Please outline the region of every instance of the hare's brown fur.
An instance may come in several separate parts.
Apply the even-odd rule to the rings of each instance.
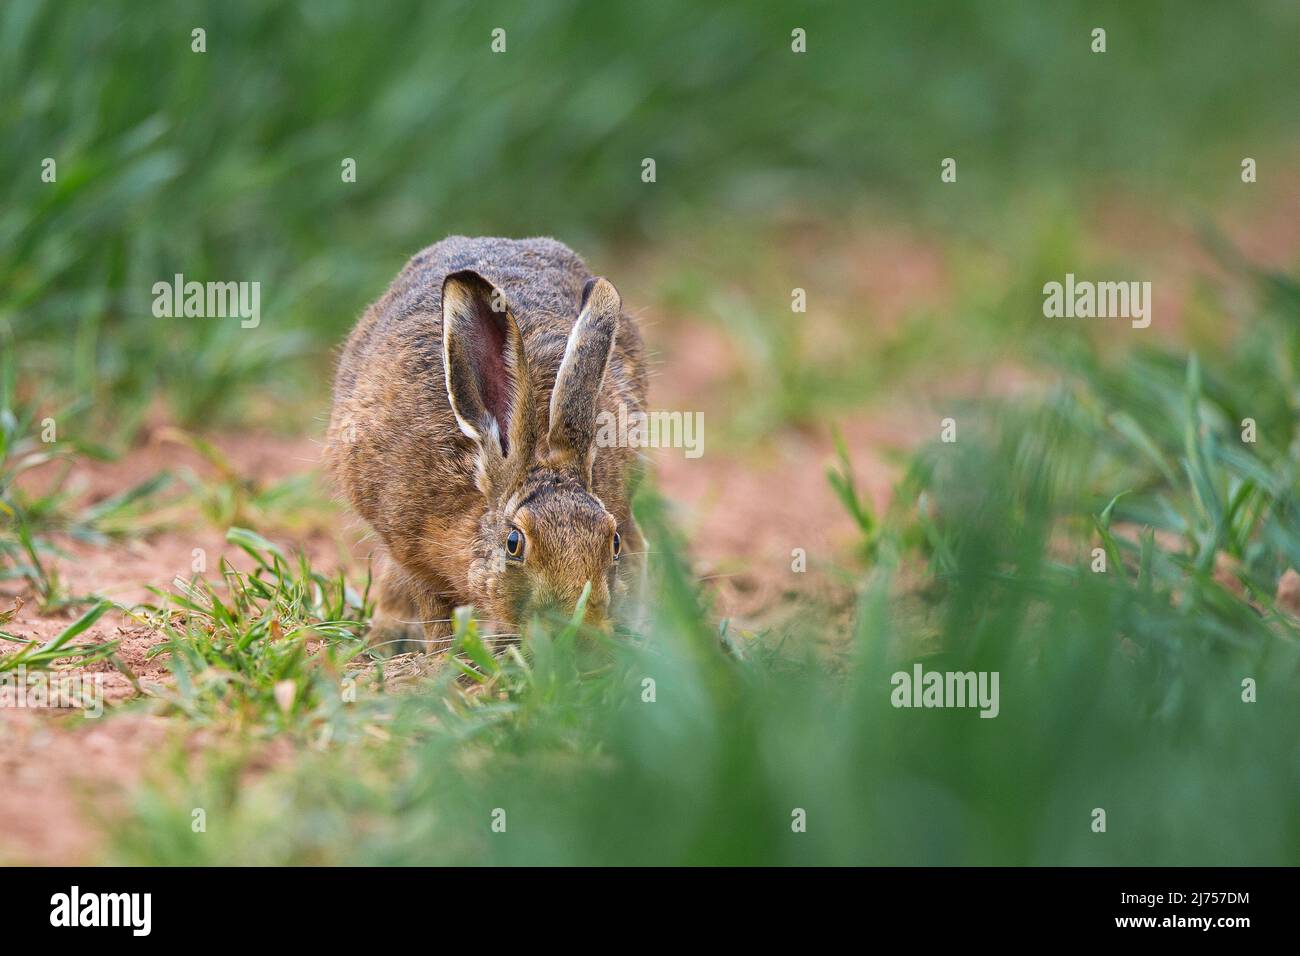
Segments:
[[[570,610],[588,580],[593,584],[589,606],[601,616],[637,571],[644,545],[628,506],[636,450],[624,447],[568,448],[591,437],[580,425],[594,413],[645,410],[646,378],[641,335],[611,285],[594,280],[580,258],[557,240],[449,237],[414,256],[379,300],[368,308],[347,341],[339,364],[325,456],[337,484],[384,544],[388,559],[381,571],[376,628],[401,636],[406,622],[422,622],[427,637],[445,636],[451,608],[471,604],[495,626],[514,631],[523,610],[542,604]],[[489,320],[478,320],[490,331],[462,348],[456,333],[447,353],[453,376],[444,371],[444,282],[449,302],[498,290],[511,316],[507,339],[517,324],[525,361],[515,364],[509,352],[483,357],[502,341]],[[593,313],[564,379],[571,383],[556,400],[579,425],[550,422],[552,392],[581,308],[611,310],[604,328],[613,340],[602,380],[599,342],[584,346],[589,331],[594,338],[600,316]],[[479,397],[491,408],[514,401],[498,447],[494,435],[476,439],[457,418],[471,417]],[[517,525],[528,532],[527,571],[505,565],[502,536]],[[494,361],[478,387],[452,400],[448,393],[462,361],[475,368]],[[615,565],[604,558],[615,525],[626,557]],[[523,365],[530,395],[511,390],[508,376]],[[479,291],[473,273],[487,283]]]

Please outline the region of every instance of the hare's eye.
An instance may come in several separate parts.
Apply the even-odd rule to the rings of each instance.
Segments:
[[[616,532],[614,533],[612,546],[613,554],[613,560],[618,561],[621,554],[621,536]]]
[[[512,528],[506,537],[505,546],[508,558],[522,562],[525,548],[525,538],[522,532],[517,529]]]

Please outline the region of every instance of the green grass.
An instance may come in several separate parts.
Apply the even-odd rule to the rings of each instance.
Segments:
[[[331,3],[183,2],[145,18],[128,2],[10,0],[0,12],[0,139],[0,324],[22,350],[27,379],[57,383],[55,399],[70,397],[106,445],[122,447],[160,395],[183,426],[246,422],[296,428],[316,414],[330,349],[410,253],[448,233],[555,234],[611,271],[610,244],[666,250],[678,237],[722,222],[744,232],[788,208],[839,219],[853,209],[872,222],[879,208],[966,241],[1006,247],[1007,221],[1064,197],[1073,210],[1103,192],[1201,202],[1237,189],[1241,152],[1255,154],[1266,182],[1274,182],[1298,133],[1289,88],[1274,79],[1292,69],[1297,12],[1292,4],[1157,3],[854,4],[723,3],[703,15],[685,0],[625,7],[587,0],[541,5],[516,0],[489,6],[404,0],[371,9]],[[178,272],[195,281],[261,281],[263,323],[153,318],[150,289]],[[778,417],[807,416],[800,390],[819,387],[797,364],[797,348],[774,362]],[[941,187],[937,167],[945,155],[959,158],[959,183]],[[1109,30],[1109,53],[1089,53],[1089,31],[1100,23]],[[640,162],[649,155],[658,161],[658,182],[641,183]],[[789,51],[794,26],[808,30],[808,53]],[[508,52],[490,53],[490,31],[508,30]],[[207,53],[191,52],[190,31],[207,29]],[[357,159],[357,182],[341,181],[342,158]],[[41,182],[41,163],[56,159],[57,181]]]
[[[21,668],[28,670],[49,669],[61,661],[74,660],[76,666],[84,666],[110,657],[120,642],[113,640],[92,644],[74,644],[72,640],[85,632],[113,607],[112,601],[100,600],[74,622],[49,641],[39,643],[0,630],[0,639],[23,645],[15,651],[0,656],[0,672],[15,671]],[[0,613],[0,624],[8,624],[18,607]]]
[[[43,611],[90,603],[92,597],[67,594],[49,558],[62,552],[52,537],[57,533],[70,539],[102,545],[148,527],[147,510],[150,501],[169,484],[170,476],[163,472],[91,504],[75,505],[65,486],[70,469],[77,459],[106,457],[102,449],[61,431],[75,415],[59,409],[39,416],[36,401],[21,401],[17,394],[16,348],[9,347],[0,358],[0,580],[28,580]],[[46,478],[30,491],[20,486],[24,474],[42,469]]]
[[[162,602],[141,608],[140,615],[165,639],[151,650],[150,657],[165,656],[173,681],[148,687],[147,693],[196,723],[223,721],[241,727],[266,727],[271,732],[291,726],[299,713],[315,714],[328,702],[342,700],[334,690],[345,666],[363,650],[362,636],[370,613],[369,582],[358,592],[340,576],[327,577],[312,569],[304,555],[291,562],[277,546],[249,529],[231,528],[226,539],[246,552],[257,564],[251,572],[238,571],[223,557],[219,571],[222,586],[214,586],[200,576],[158,593]]]

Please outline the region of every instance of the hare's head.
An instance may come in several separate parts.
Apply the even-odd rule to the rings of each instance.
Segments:
[[[616,519],[591,490],[599,396],[617,331],[622,302],[614,286],[602,278],[588,280],[546,409],[534,391],[519,326],[501,293],[474,271],[461,271],[447,277],[442,290],[444,366],[448,396],[460,430],[474,443],[477,485],[484,498],[484,512],[474,544],[467,584],[482,614],[497,622],[517,626],[535,613],[571,614],[589,581],[586,622],[607,628],[621,546]]]

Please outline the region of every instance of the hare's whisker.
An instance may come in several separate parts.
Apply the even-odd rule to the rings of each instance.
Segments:
[[[433,639],[427,640],[405,639],[397,639],[369,645],[367,646],[372,649],[397,644],[416,644],[433,645],[446,643],[450,643],[452,639]]]

